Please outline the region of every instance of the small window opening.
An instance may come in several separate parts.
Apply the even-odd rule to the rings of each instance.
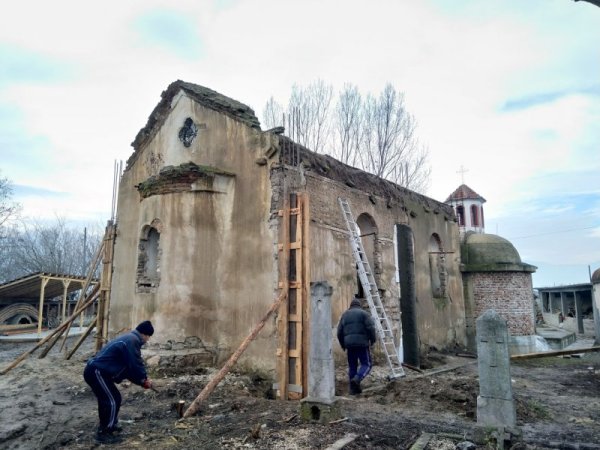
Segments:
[[[160,282],[160,233],[156,227],[150,226],[146,226],[142,231],[138,249],[137,292],[155,292]]]
[[[430,237],[429,248],[430,278],[433,298],[447,299],[447,273],[445,259],[445,253],[442,246],[441,241],[438,235],[435,233]]]

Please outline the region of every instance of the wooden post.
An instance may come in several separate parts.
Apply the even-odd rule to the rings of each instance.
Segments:
[[[41,336],[43,317],[43,311],[45,292],[45,287],[49,280],[49,278],[42,276],[41,279],[41,284],[39,301],[38,322],[38,336]]]
[[[279,398],[283,400],[287,400],[288,392],[289,367],[288,352],[288,306],[282,303],[279,309],[277,318],[278,322],[279,346],[277,354],[278,356],[278,366]],[[279,258],[279,288],[284,292],[288,295],[289,283],[288,275],[289,269],[289,256],[290,252],[289,243],[289,223],[290,219],[289,202],[287,195],[284,196],[283,209],[279,212],[282,218],[280,231]]]
[[[66,313],[67,298],[68,288],[70,284],[71,280],[64,280],[62,281],[64,290],[63,292],[62,309],[62,316],[61,323],[64,323],[67,316]]]
[[[216,375],[213,378],[204,388],[187,409],[182,417],[186,418],[192,416],[198,411],[202,402],[208,397],[218,384],[226,375],[252,341],[258,334],[264,326],[269,317],[280,307],[287,297],[287,290],[282,289],[278,299],[274,302],[260,322],[255,327]]]
[[[302,346],[302,359],[303,363],[302,372],[302,383],[304,397],[308,394],[308,367],[310,343],[310,294],[310,283],[309,244],[310,220],[309,197],[305,192],[301,197],[301,201],[300,205],[301,209],[302,247],[302,291],[302,321],[303,325]]]

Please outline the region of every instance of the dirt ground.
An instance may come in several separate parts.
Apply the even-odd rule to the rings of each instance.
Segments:
[[[299,402],[273,400],[270,388],[273,381],[265,374],[236,370],[226,376],[195,417],[180,421],[173,405],[180,399],[190,403],[216,372],[214,368],[168,368],[151,373],[160,392],[147,391],[124,382],[121,386],[123,401],[120,416],[123,442],[112,447],[123,449],[325,449],[347,436],[350,440],[343,449],[408,449],[426,432],[433,436],[424,449],[453,449],[475,429],[478,383],[476,359],[432,352],[423,358],[425,370],[421,373],[407,369],[407,377],[388,383],[386,367],[380,362],[363,383],[364,393],[358,396],[348,397],[344,366],[340,364],[336,374],[336,393],[340,398],[343,420],[329,424],[306,423],[299,418]],[[54,350],[44,359],[37,359],[37,352],[5,375],[0,375],[0,448],[9,450],[24,449],[84,449],[102,447],[93,440],[97,419],[95,398],[81,376],[85,361],[92,355],[90,338],[69,362]],[[587,353],[578,358],[547,357],[511,364],[513,391],[517,409],[517,427],[522,430],[522,440],[509,443],[513,449],[600,449],[600,353]],[[0,344],[0,368],[4,367],[34,344]],[[488,448],[480,444],[477,449]]]

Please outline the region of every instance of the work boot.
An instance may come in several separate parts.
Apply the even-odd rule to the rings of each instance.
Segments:
[[[350,380],[350,386],[349,391],[350,395],[357,395],[361,393],[362,391],[360,387],[360,381],[357,375]]]
[[[359,376],[357,375],[355,375],[352,381],[354,382],[356,394],[358,394],[362,393],[362,389],[360,385],[361,380]]]
[[[98,443],[107,444],[112,444],[122,442],[123,439],[119,436],[115,435],[112,430],[108,429],[99,429],[95,435],[95,439]]]

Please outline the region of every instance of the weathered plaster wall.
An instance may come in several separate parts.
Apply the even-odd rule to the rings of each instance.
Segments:
[[[362,191],[303,169],[302,165],[297,169],[301,174],[295,178],[310,195],[310,264],[312,281],[324,280],[333,286],[332,305],[334,325],[357,291],[357,277],[346,226],[337,198],[341,196],[348,200],[355,219],[365,213],[374,219],[377,230],[374,244],[378,254],[374,269],[375,277],[388,313],[394,321],[394,329],[398,329],[400,321],[399,310],[399,286],[396,280],[396,266],[394,258],[394,224],[405,224],[410,226],[414,233],[418,328],[421,347],[424,351],[430,346],[445,348],[457,344],[466,345],[462,283],[459,267],[459,246],[457,225],[452,217],[432,210],[409,198],[391,201],[381,196]],[[447,300],[433,299],[430,272],[428,247],[432,233],[438,233],[447,254],[448,293]]]
[[[271,136],[227,116],[199,104],[181,92],[173,98],[172,109],[161,126],[148,142],[138,149],[120,183],[111,312],[111,330],[133,327],[141,320],[151,319],[157,331],[152,341],[156,343],[181,342],[192,337],[200,338],[200,346],[215,352],[217,360],[233,351],[263,315],[274,299],[277,273],[273,271],[275,234],[269,227],[270,203],[271,196],[268,166],[256,164],[257,160],[270,145]],[[135,187],[167,166],[177,166],[188,162],[217,168],[233,175],[216,174],[211,186],[197,186],[180,192],[160,193],[143,198]],[[142,228],[156,220],[160,220],[160,284],[153,293],[138,293],[135,286],[139,241]],[[276,344],[271,321],[244,355],[260,363],[273,364]],[[199,126],[199,134],[188,148],[178,139],[178,132],[188,116]]]

